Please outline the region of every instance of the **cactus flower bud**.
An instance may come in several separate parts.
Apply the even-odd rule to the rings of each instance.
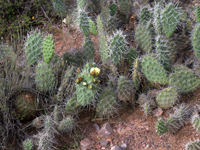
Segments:
[[[92,85],[88,85],[88,88],[91,89],[92,89]]]
[[[82,82],[82,86],[83,84],[84,86],[88,84],[86,82]]]

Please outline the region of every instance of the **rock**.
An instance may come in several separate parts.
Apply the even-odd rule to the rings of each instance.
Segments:
[[[125,143],[120,146],[123,150],[125,150],[127,148],[127,144]]]
[[[109,123],[105,123],[101,128],[101,130],[99,132],[100,135],[103,136],[107,136],[113,133],[113,130]]]
[[[80,144],[81,150],[87,150],[87,148],[91,143],[93,141],[89,140],[91,139],[85,138],[82,140],[81,140]]]
[[[152,111],[152,113],[155,117],[159,117],[162,116],[163,112],[163,110],[159,107],[157,108],[156,109]]]
[[[107,146],[109,143],[109,141],[101,140],[100,144],[102,145],[100,146]]]
[[[99,149],[101,148],[101,145],[96,145],[96,148]]]
[[[124,150],[119,147],[120,146],[115,145],[116,146],[111,147],[111,150]]]
[[[100,128],[97,124],[93,124],[93,127],[97,130],[98,130],[99,132]]]

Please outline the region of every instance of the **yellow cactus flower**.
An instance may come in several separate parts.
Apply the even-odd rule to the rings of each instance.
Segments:
[[[93,75],[98,76],[100,72],[100,69],[96,67],[94,67],[90,69],[90,74]]]

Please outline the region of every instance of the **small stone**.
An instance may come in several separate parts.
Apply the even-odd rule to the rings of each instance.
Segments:
[[[98,130],[99,132],[100,128],[97,124],[93,124],[93,127],[97,130]]]
[[[89,145],[91,144],[91,140],[87,138],[83,138],[85,139],[81,140],[80,144],[81,148],[81,150],[86,150]]]
[[[118,146],[116,145],[112,147],[111,146],[111,150],[123,150]]]
[[[99,149],[101,148],[101,145],[96,145],[96,148]]]
[[[163,110],[159,107],[157,108],[156,109],[152,111],[152,113],[155,117],[159,117],[162,116],[163,112]]]
[[[127,148],[127,144],[125,143],[120,146],[123,150]]]
[[[167,150],[171,147],[168,145],[166,145]]]
[[[120,133],[121,129],[120,127],[119,129],[118,127],[117,132]]]
[[[113,133],[113,130],[109,123],[105,123],[102,127],[100,131],[99,132],[100,135],[103,136],[107,136]]]
[[[109,141],[101,140],[100,144],[102,145],[100,146],[107,146],[110,142]]]

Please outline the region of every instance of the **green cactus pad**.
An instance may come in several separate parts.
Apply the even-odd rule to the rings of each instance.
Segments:
[[[36,115],[38,111],[38,104],[36,95],[32,94],[34,93],[27,92],[24,92],[20,93],[17,97],[14,102],[14,107],[17,114],[17,117],[20,119],[18,120],[30,119]]]
[[[156,132],[160,135],[161,135],[167,132],[167,126],[166,126],[164,121],[161,119],[159,119],[156,125],[157,131]]]
[[[54,43],[52,35],[47,35],[49,36],[46,36],[43,42],[43,56],[44,62],[49,63],[51,59],[54,52]]]
[[[161,14],[161,19],[163,30],[163,31],[167,37],[171,37],[171,36],[174,32],[179,22],[179,13],[176,7],[171,3],[169,3],[165,8]]]
[[[136,90],[138,90],[140,85],[140,77],[142,76],[141,73],[141,68],[140,70],[141,66],[141,63],[138,57],[137,60],[136,58],[133,64],[133,71],[132,76],[133,84]]]
[[[129,12],[129,10],[131,6],[129,2],[129,0],[117,0],[117,4],[120,11],[124,13],[126,13],[128,10]]]
[[[53,118],[56,123],[59,123],[63,118],[62,112],[60,106],[59,108],[57,104],[54,108],[53,114]]]
[[[126,47],[125,38],[122,34],[122,32],[118,31],[111,40],[110,45],[111,54],[111,58],[114,64],[117,66],[120,64],[124,56],[123,56],[126,50]]]
[[[151,56],[147,55],[143,57],[142,62],[142,70],[144,74],[149,81],[165,85],[166,84],[168,84],[168,79],[167,74],[163,66],[155,59]]]
[[[94,22],[90,19],[89,20],[89,29],[90,33],[94,34],[92,35],[97,35],[98,33],[97,28]]]
[[[79,106],[77,104],[77,96],[75,95],[73,96],[72,97],[69,101],[68,99],[66,106],[65,104],[65,109],[67,114],[72,114],[72,115],[77,113],[78,108]]]
[[[117,93],[119,99],[123,101],[128,102],[126,101],[134,102],[135,98],[135,90],[133,86],[132,81],[128,79],[124,76],[120,76],[118,80]]]
[[[116,30],[117,26],[116,28],[116,21],[115,17],[110,17],[109,19],[108,17],[106,24],[105,23],[105,28],[107,35],[110,35],[108,36],[112,35],[113,35],[113,34]]]
[[[200,148],[200,141],[198,140],[194,140],[196,141],[192,141],[186,144],[185,149],[188,150],[199,150]]]
[[[194,51],[195,54],[198,59],[200,59],[200,24],[197,24],[194,28],[192,32],[192,43]]]
[[[180,128],[181,128],[181,124],[179,123],[179,119],[175,117],[173,117],[173,116],[169,118],[166,123],[167,128],[169,133],[177,133]]]
[[[23,149],[26,150],[33,150],[33,143],[31,139],[26,139],[28,140],[23,141]]]
[[[155,28],[158,35],[161,35],[162,33],[162,29],[161,18],[160,13],[162,9],[160,3],[159,3],[155,6],[154,10],[155,18]]]
[[[103,90],[99,98],[99,101],[97,105],[97,111],[100,117],[104,117],[104,116],[108,118],[108,117],[112,116],[116,111],[117,113],[117,98],[113,90],[109,88],[107,88]]]
[[[152,39],[150,31],[144,26],[141,24],[139,26],[138,24],[135,34],[135,38],[137,42],[138,42],[142,49],[144,51],[148,53],[151,52],[152,48]]]
[[[195,4],[195,11],[196,21],[200,23],[200,6],[197,5],[199,4]]]
[[[131,48],[130,48],[127,54],[126,59],[129,66],[131,66],[134,62],[137,57],[137,52],[135,48],[133,47]]]
[[[90,30],[89,31],[90,26],[89,23],[89,19],[86,12],[82,11],[80,13],[80,29],[82,33],[85,37],[89,36]]]
[[[166,88],[159,92],[157,96],[156,97],[156,102],[160,108],[161,107],[163,109],[167,109],[174,105],[176,102],[178,98],[178,93],[176,89],[177,88],[170,87],[168,88]]]
[[[147,7],[145,7],[141,10],[140,15],[140,19],[139,17],[140,21],[140,24],[146,25],[152,18],[153,17],[151,12],[149,11]]]
[[[169,75],[169,85],[177,88],[178,92],[183,93],[187,93],[195,90],[200,87],[200,79],[194,74],[190,71],[186,71],[182,70],[183,71],[178,71]]]
[[[85,37],[83,44],[83,50],[85,55],[85,59],[88,61],[93,61],[95,53],[94,45],[93,42],[92,42],[90,37],[88,36],[89,37]]]
[[[75,122],[73,118],[69,116],[67,117],[61,121],[57,129],[59,129],[57,130],[63,133],[71,133],[75,126]]]
[[[98,15],[96,20],[97,24],[97,27],[99,35],[104,35],[104,26],[101,18],[100,15]]]
[[[53,2],[53,6],[57,13],[58,13],[60,17],[64,18],[66,16],[67,10],[65,4],[63,0],[52,0]]]
[[[109,7],[110,11],[110,15],[113,16],[116,14],[117,10],[117,5],[115,4],[111,4]]]
[[[86,0],[77,0],[77,6],[78,10],[83,9],[84,9],[84,8],[86,4]]]
[[[33,65],[40,59],[42,52],[42,47],[43,39],[41,35],[40,34],[40,33],[35,32],[29,35],[25,44],[25,48],[26,58],[29,65]]]
[[[200,133],[200,118],[198,114],[194,115],[193,114],[191,122],[193,126],[196,130],[196,131]]]
[[[51,68],[48,64],[44,62],[41,62],[37,65],[36,70],[35,79],[36,85],[38,89],[45,92],[46,91],[52,90],[54,87],[54,75]]]

